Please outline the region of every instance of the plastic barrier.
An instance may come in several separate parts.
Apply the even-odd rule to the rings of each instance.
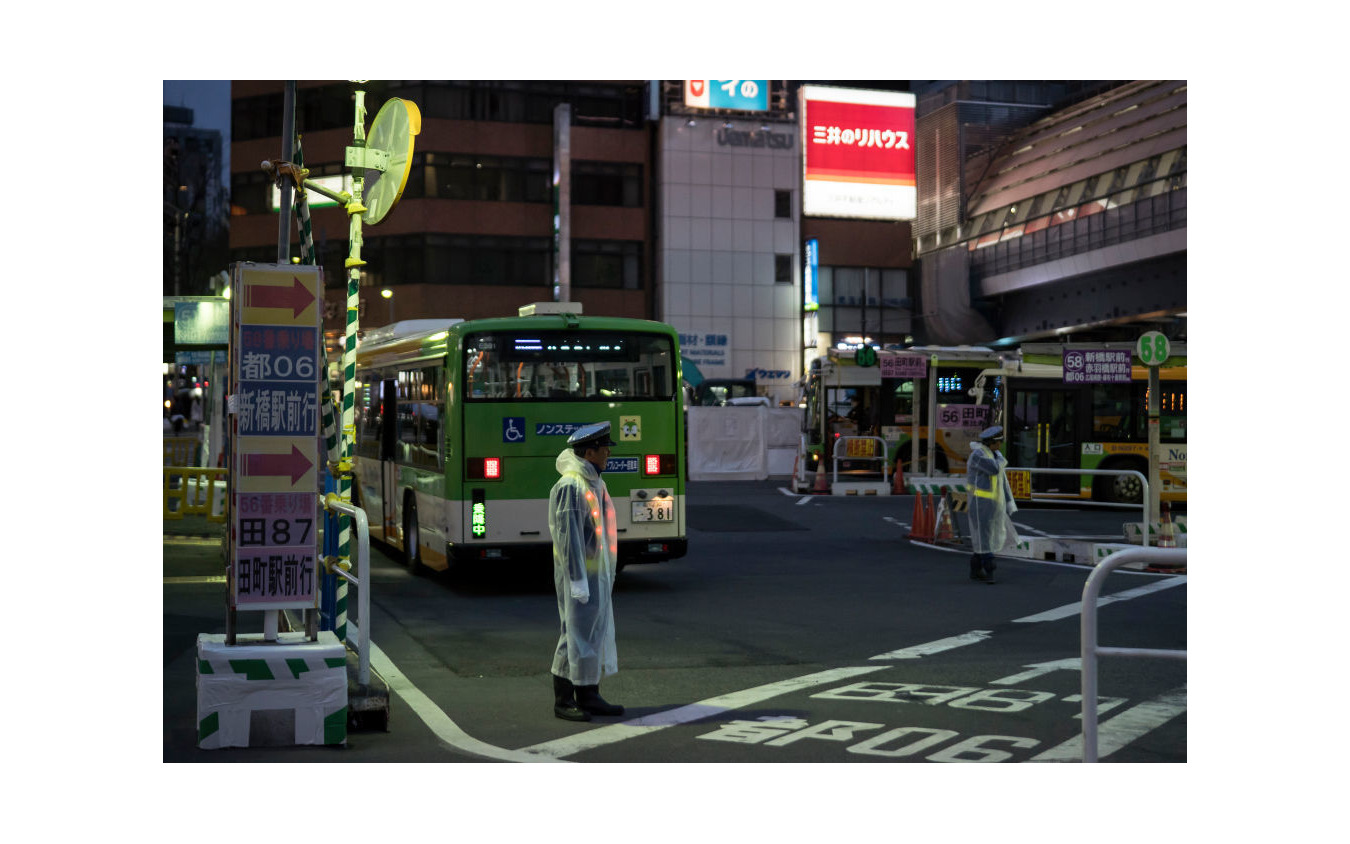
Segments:
[[[225,491],[221,488],[221,494],[216,496],[217,484],[227,480],[228,469],[173,466],[164,466],[163,471],[163,518],[167,520],[181,519],[186,515],[204,515],[209,521],[224,522]]]
[[[851,461],[879,461],[881,465],[882,484],[890,484],[889,475],[890,464],[887,444],[881,437],[871,436],[841,436],[836,439],[833,448],[833,457],[832,484],[838,484],[839,463],[841,459]],[[847,455],[848,443],[855,441],[870,441],[880,444],[879,455],[875,453],[877,449],[873,447],[873,455]]]
[[[164,467],[178,466],[196,466],[199,462],[199,451],[202,445],[200,437],[193,436],[189,437],[163,437]]]

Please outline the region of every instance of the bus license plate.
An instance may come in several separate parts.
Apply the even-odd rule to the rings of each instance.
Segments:
[[[632,522],[668,522],[673,521],[673,499],[659,499],[650,501],[632,501]]]

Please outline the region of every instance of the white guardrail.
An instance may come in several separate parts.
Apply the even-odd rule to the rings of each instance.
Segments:
[[[357,649],[358,657],[358,682],[363,686],[368,685],[370,677],[370,578],[370,561],[368,519],[363,509],[344,502],[334,493],[330,493],[320,501],[326,509],[353,517],[357,533],[356,576],[340,567],[334,567],[333,572],[357,588],[359,621],[357,625],[358,637]]]
[[[1147,547],[1150,530],[1150,492],[1148,480],[1142,473],[1136,470],[1099,470],[1077,469],[1057,469],[1034,467],[1011,467],[1006,467],[1005,471],[1023,471],[1032,473],[1070,475],[1131,475],[1137,477],[1142,485],[1141,495],[1142,501],[1142,520],[1141,543]]]
[[[1083,762],[1098,762],[1097,656],[1114,656],[1177,659],[1185,660],[1188,653],[1184,650],[1102,647],[1098,646],[1097,602],[1106,578],[1112,571],[1130,562],[1143,561],[1185,565],[1186,549],[1129,548],[1113,553],[1098,563],[1085,583],[1080,613],[1081,635],[1081,675]]]

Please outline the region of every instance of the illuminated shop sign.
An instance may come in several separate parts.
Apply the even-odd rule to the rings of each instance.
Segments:
[[[351,173],[338,175],[309,177],[308,180],[318,184],[334,192],[352,192],[353,184]],[[336,202],[330,198],[314,190],[308,190],[307,195],[307,201],[310,208],[337,206]],[[274,184],[271,189],[271,195],[272,211],[279,212],[281,203],[281,189]],[[292,196],[292,202],[296,201],[293,189]]]
[[[809,312],[818,310],[819,306],[818,288],[819,256],[819,244],[817,239],[808,239],[805,244],[805,253],[804,310]]]
[[[768,111],[768,92],[769,84],[767,80],[685,80],[684,85],[684,103],[687,107],[711,109],[733,109],[745,111]]]
[[[812,216],[893,220],[913,220],[916,216],[917,202],[915,158],[915,97],[911,93],[838,88],[808,85],[801,88],[802,137],[804,169],[803,214]]]

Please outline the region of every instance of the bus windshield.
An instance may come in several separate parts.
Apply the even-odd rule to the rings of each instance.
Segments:
[[[464,339],[466,397],[468,401],[539,401],[580,400],[611,401],[615,399],[670,400],[675,394],[675,370],[672,344],[669,337],[638,332],[598,333],[594,332],[536,331],[526,333],[498,332],[470,334]]]

